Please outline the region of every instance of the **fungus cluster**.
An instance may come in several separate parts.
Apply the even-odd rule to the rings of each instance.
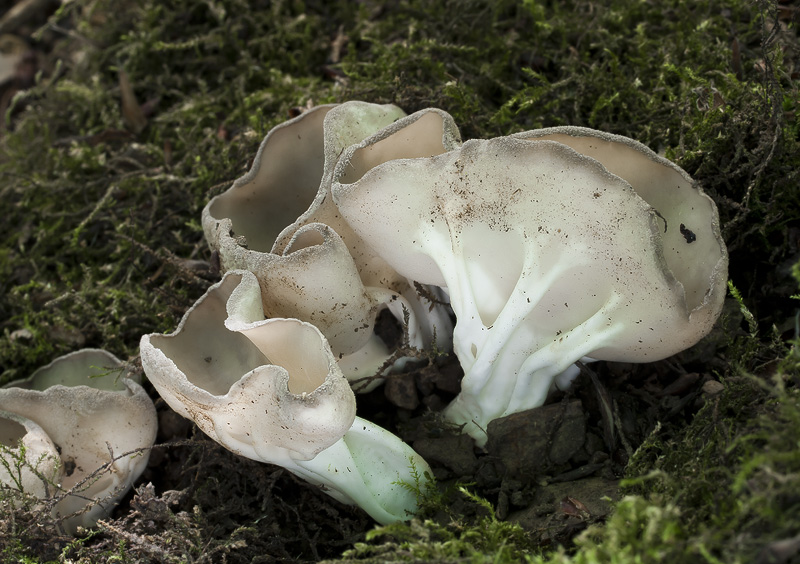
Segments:
[[[166,402],[217,442],[239,455],[285,467],[342,502],[359,505],[381,524],[407,519],[416,511],[416,496],[402,482],[423,485],[430,475],[426,462],[398,437],[356,415],[355,391],[365,391],[404,366],[405,359],[375,332],[379,313],[386,310],[404,329],[411,347],[454,351],[464,371],[460,392],[443,414],[483,447],[491,420],[542,405],[553,385],[565,385],[576,374],[576,360],[651,362],[689,348],[709,332],[721,310],[727,275],[727,252],[721,238],[716,207],[683,170],[631,139],[576,127],[544,129],[491,139],[461,140],[457,126],[446,112],[432,108],[408,115],[395,106],[352,102],[316,107],[272,130],[262,142],[249,172],[205,206],[201,221],[210,248],[218,253],[224,276],[187,312],[174,333],[144,335],[140,344],[143,370]],[[67,494],[54,508],[71,529],[90,524],[113,503],[143,468],[148,456],[109,458],[107,443],[114,454],[153,445],[156,415],[140,386],[128,379],[69,382],[55,373],[55,363],[28,381],[0,391],[0,434],[5,454],[15,450],[30,471],[16,476],[0,472],[0,478],[44,497],[52,483],[66,490],[106,463],[114,472],[91,482],[79,496]],[[139,411],[142,423],[126,425],[101,413],[107,403],[119,414]],[[97,365],[119,363],[104,352]],[[80,517],[86,498],[98,500]]]
[[[218,252],[225,275],[186,315],[172,335],[146,335],[140,343],[142,364],[148,377],[173,410],[194,420],[202,430],[228,449],[251,459],[280,465],[316,485],[338,500],[360,506],[381,524],[410,518],[416,509],[416,495],[401,483],[412,484],[430,475],[427,463],[395,435],[356,416],[356,402],[352,387],[366,392],[380,382],[370,377],[403,367],[404,361],[375,333],[376,316],[385,309],[405,326],[411,346],[448,348],[453,326],[448,310],[435,296],[443,297],[436,287],[419,295],[413,280],[399,273],[373,251],[367,240],[350,229],[334,204],[331,191],[334,170],[344,149],[382,130],[405,115],[398,107],[353,102],[317,107],[273,129],[262,142],[250,171],[207,205],[201,219],[210,248]],[[423,134],[414,147],[416,157],[444,153],[443,139]],[[458,132],[453,128],[451,146],[458,142]]]
[[[406,115],[396,106],[351,102],[339,105],[319,106],[271,130],[256,154],[251,170],[224,193],[212,199],[202,212],[202,225],[211,249],[218,251],[223,270],[242,269],[254,272],[261,286],[264,311],[268,317],[290,317],[313,323],[324,334],[350,382],[372,376],[393,353],[374,332],[375,319],[381,309],[388,309],[400,323],[407,317],[410,345],[422,348],[432,343],[435,329],[439,348],[448,348],[452,326],[446,309],[417,294],[412,281],[391,268],[381,257],[374,253],[368,241],[351,230],[335,206],[330,192],[334,169],[343,151]],[[427,156],[444,152],[442,140],[424,133],[416,136],[415,156]],[[448,146],[454,146],[459,136],[454,127]]]
[[[434,108],[407,115],[396,107],[350,102],[317,107],[273,129],[262,142],[250,171],[204,208],[202,220],[205,235],[227,275],[189,311],[174,334],[145,336],[141,344],[143,368],[166,401],[220,443],[243,456],[278,464],[324,488],[337,499],[359,504],[381,523],[409,517],[416,503],[396,482],[424,474],[427,464],[392,434],[356,418],[352,391],[365,378],[402,368],[402,362],[386,367],[393,349],[374,332],[378,312],[387,308],[406,327],[412,346],[453,347],[464,370],[461,391],[443,415],[483,446],[490,420],[541,405],[555,382],[568,382],[580,358],[643,362],[661,359],[694,344],[708,332],[722,309],[728,255],[720,236],[716,206],[681,169],[630,139],[574,127],[539,130],[493,139],[463,141],[450,115]]]

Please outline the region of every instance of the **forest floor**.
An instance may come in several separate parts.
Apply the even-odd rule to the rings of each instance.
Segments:
[[[147,383],[159,414],[159,435],[146,472],[110,518],[73,539],[33,506],[13,507],[11,492],[0,490],[0,560],[7,562],[659,562],[800,563],[800,119],[798,112],[800,77],[800,4],[792,1],[584,0],[326,2],[213,0],[19,2],[37,8],[18,19],[0,18],[0,52],[5,68],[0,92],[0,384],[24,377],[58,356],[83,347],[103,348],[128,361],[129,372],[142,374],[137,348],[142,334],[173,331],[182,315],[220,277],[199,222],[204,205],[248,170],[260,142],[272,128],[314,105],[355,100],[395,104],[408,113],[434,106],[452,114],[464,139],[487,138],[555,125],[583,126],[633,138],[684,168],[717,204],[730,259],[729,295],[716,329],[694,348],[653,364],[592,363],[569,392],[555,396],[523,423],[526,440],[564,452],[557,460],[521,461],[478,448],[445,426],[436,413],[454,396],[461,373],[455,356],[413,365],[382,388],[358,397],[358,413],[397,433],[430,462],[439,487],[422,498],[416,519],[380,528],[361,510],[342,505],[282,469],[235,456],[206,437],[191,422],[176,415]]]

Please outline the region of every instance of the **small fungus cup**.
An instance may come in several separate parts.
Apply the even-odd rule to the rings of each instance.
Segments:
[[[381,524],[409,519],[416,510],[416,497],[402,482],[417,486],[424,485],[429,469],[425,461],[400,439],[376,425],[357,417],[354,395],[321,331],[309,323],[287,318],[265,319],[259,282],[250,271],[231,270],[187,312],[175,332],[169,335],[148,334],[140,342],[142,364],[147,376],[168,404],[178,413],[194,421],[203,432],[234,453],[259,461],[279,465],[319,487],[340,502],[358,505]]]
[[[12,382],[0,390],[0,425],[5,436],[2,443],[8,447],[16,439],[20,448],[26,448],[26,469],[20,482],[30,493],[56,501],[53,512],[68,533],[75,534],[79,527],[92,527],[98,519],[105,518],[144,470],[156,437],[157,421],[154,405],[142,387],[130,378],[121,377],[122,363],[113,355],[103,350],[83,349],[58,358],[26,379]],[[19,464],[11,448],[2,450],[4,466]],[[9,484],[8,476],[1,476],[3,483]],[[41,453],[33,456],[32,445]]]

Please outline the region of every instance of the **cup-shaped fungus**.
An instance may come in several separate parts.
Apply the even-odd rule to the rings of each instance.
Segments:
[[[175,332],[169,335],[144,335],[140,345],[142,364],[147,376],[168,404],[178,413],[193,420],[201,430],[230,451],[258,461],[279,465],[312,483],[323,487],[327,494],[344,503],[357,504],[381,524],[409,518],[416,508],[416,497],[398,482],[414,482],[416,468],[421,476],[428,468],[424,460],[400,439],[376,425],[356,417],[355,397],[323,335],[314,325],[294,319],[265,319],[258,280],[248,271],[231,270],[187,312]]]
[[[79,527],[92,527],[98,519],[106,517],[146,467],[150,449],[155,442],[157,427],[156,413],[152,402],[142,387],[129,378],[121,378],[122,363],[110,353],[96,349],[83,349],[58,358],[26,379],[13,382],[0,390],[0,409],[30,420],[39,426],[56,448],[63,473],[52,485],[58,488],[54,496],[58,501],[54,507],[54,516],[60,519],[65,530],[73,535]]]
[[[721,309],[727,272],[727,253],[719,233],[717,212],[712,200],[695,187],[682,171],[637,144],[624,145],[649,169],[630,177],[625,170],[610,168],[564,144],[551,140],[507,138],[467,141],[460,149],[435,157],[392,161],[352,174],[364,148],[351,147],[341,159],[332,192],[342,215],[357,233],[371,235],[370,244],[398,273],[423,283],[446,287],[456,318],[454,349],[465,372],[460,393],[444,414],[484,445],[488,423],[495,418],[542,405],[553,379],[582,357],[615,361],[646,362],[661,359],[691,346],[709,332]],[[634,186],[648,181],[659,184],[645,189]]]
[[[374,375],[392,353],[373,331],[378,311],[387,307],[400,323],[408,311],[409,344],[420,348],[431,343],[436,327],[440,349],[448,346],[451,324],[445,310],[417,294],[413,286],[373,253],[342,221],[330,195],[331,176],[338,158],[347,146],[356,143],[405,115],[398,107],[357,102],[319,106],[273,129],[264,140],[248,173],[236,181],[229,190],[211,200],[203,212],[202,221],[209,246],[219,252],[222,270],[244,269],[255,273],[262,287],[264,309],[269,317],[292,317],[315,324],[327,338],[347,377],[352,381]]]

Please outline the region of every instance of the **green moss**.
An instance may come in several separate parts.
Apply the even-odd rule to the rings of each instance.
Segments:
[[[399,523],[376,528],[366,534],[365,540],[344,553],[339,562],[438,562],[445,563],[466,562],[481,563],[485,562],[514,563],[523,561],[532,549],[532,544],[523,529],[518,525],[498,520],[495,516],[495,510],[488,502],[463,487],[451,490],[445,495],[429,492],[428,497],[421,499],[422,515],[440,512],[436,519],[419,517],[407,523]],[[458,506],[463,513],[457,514],[450,509],[457,498],[460,502]]]
[[[74,36],[54,41],[38,84],[15,98],[0,149],[0,194],[4,215],[0,232],[0,383],[24,376],[56,356],[83,346],[105,347],[123,358],[135,357],[141,334],[169,330],[215,277],[200,262],[210,259],[198,222],[203,205],[245,171],[263,135],[296,107],[349,99],[396,103],[409,112],[433,105],[451,112],[466,138],[494,136],[537,127],[571,124],[593,127],[636,138],[682,165],[717,202],[731,253],[731,280],[754,323],[728,329],[727,345],[707,361],[726,387],[720,395],[707,400],[690,423],[666,422],[643,443],[628,467],[629,493],[605,524],[595,524],[572,545],[538,557],[521,529],[500,521],[475,498],[461,514],[448,513],[436,499],[425,519],[376,531],[351,549],[346,560],[437,559],[444,561],[746,561],[798,529],[798,360],[797,347],[783,346],[794,330],[796,284],[787,275],[797,256],[797,227],[800,220],[797,21],[788,20],[776,2],[734,0],[723,5],[698,1],[581,0],[349,2],[146,1],[122,4],[103,1],[66,3],[52,19]],[[171,521],[163,541],[199,557],[205,544],[234,559],[270,533],[265,523],[288,522],[294,506],[285,501],[275,518],[274,499],[286,499],[290,484],[274,495],[264,473],[255,492],[231,457],[219,469],[198,454],[185,464],[212,467],[188,501],[199,509],[181,524]],[[147,114],[147,127],[134,134],[120,108],[119,71],[125,72]],[[330,556],[332,540],[320,556],[305,539],[281,545],[281,558]],[[105,561],[123,561],[130,542],[117,537],[101,551]],[[71,547],[70,557],[91,559],[102,538],[88,538]],[[5,547],[7,559],[27,559],[18,543]],[[358,538],[359,524],[347,521],[348,542]],[[231,491],[250,500],[236,505],[225,497]],[[342,58],[334,58],[333,43],[343,44]],[[337,519],[321,516],[328,533]],[[310,514],[320,504],[303,497]],[[319,530],[301,529],[309,539]]]
[[[688,556],[686,548],[687,533],[682,521],[681,512],[675,504],[666,502],[661,498],[656,497],[648,499],[629,495],[618,502],[612,515],[602,527],[594,526],[588,529],[575,540],[576,550],[572,555],[563,549],[556,554],[529,559],[530,563],[562,563],[589,564],[599,562],[605,562],[614,564],[636,562],[643,563],[673,562],[677,563],[699,561]]]
[[[115,26],[91,26],[85,19],[77,22],[91,40],[102,46],[57,79],[44,80],[15,102],[17,107],[28,105],[27,111],[12,120],[14,132],[4,138],[2,174],[11,181],[3,186],[4,207],[9,211],[0,230],[3,252],[0,259],[6,290],[0,298],[0,317],[5,338],[0,343],[0,382],[23,376],[58,355],[83,345],[105,347],[122,356],[134,355],[140,334],[173,328],[180,314],[209,284],[186,266],[184,258],[208,258],[197,220],[213,186],[219,188],[241,174],[263,135],[295,105],[327,101],[332,87],[317,70],[325,58],[326,37],[321,16],[304,17],[301,5],[252,10],[244,4],[217,5],[217,11],[192,3],[144,5],[119,12],[111,3],[97,3],[92,15],[104,22],[114,13]],[[156,107],[146,129],[139,135],[128,132],[119,99],[118,70],[124,66],[139,101]],[[276,48],[290,55],[275,59]]]
[[[724,380],[725,388],[720,395],[709,399],[688,427],[680,430],[661,430],[640,448],[628,469],[630,475],[641,477],[629,481],[630,491],[670,500],[680,511],[680,523],[685,529],[683,541],[686,557],[699,557],[701,550],[724,562],[751,561],[774,543],[791,537],[800,525],[800,498],[797,494],[800,477],[800,454],[797,448],[800,443],[800,391],[797,387],[797,349],[795,344],[767,386],[762,379],[751,376],[730,377]]]

